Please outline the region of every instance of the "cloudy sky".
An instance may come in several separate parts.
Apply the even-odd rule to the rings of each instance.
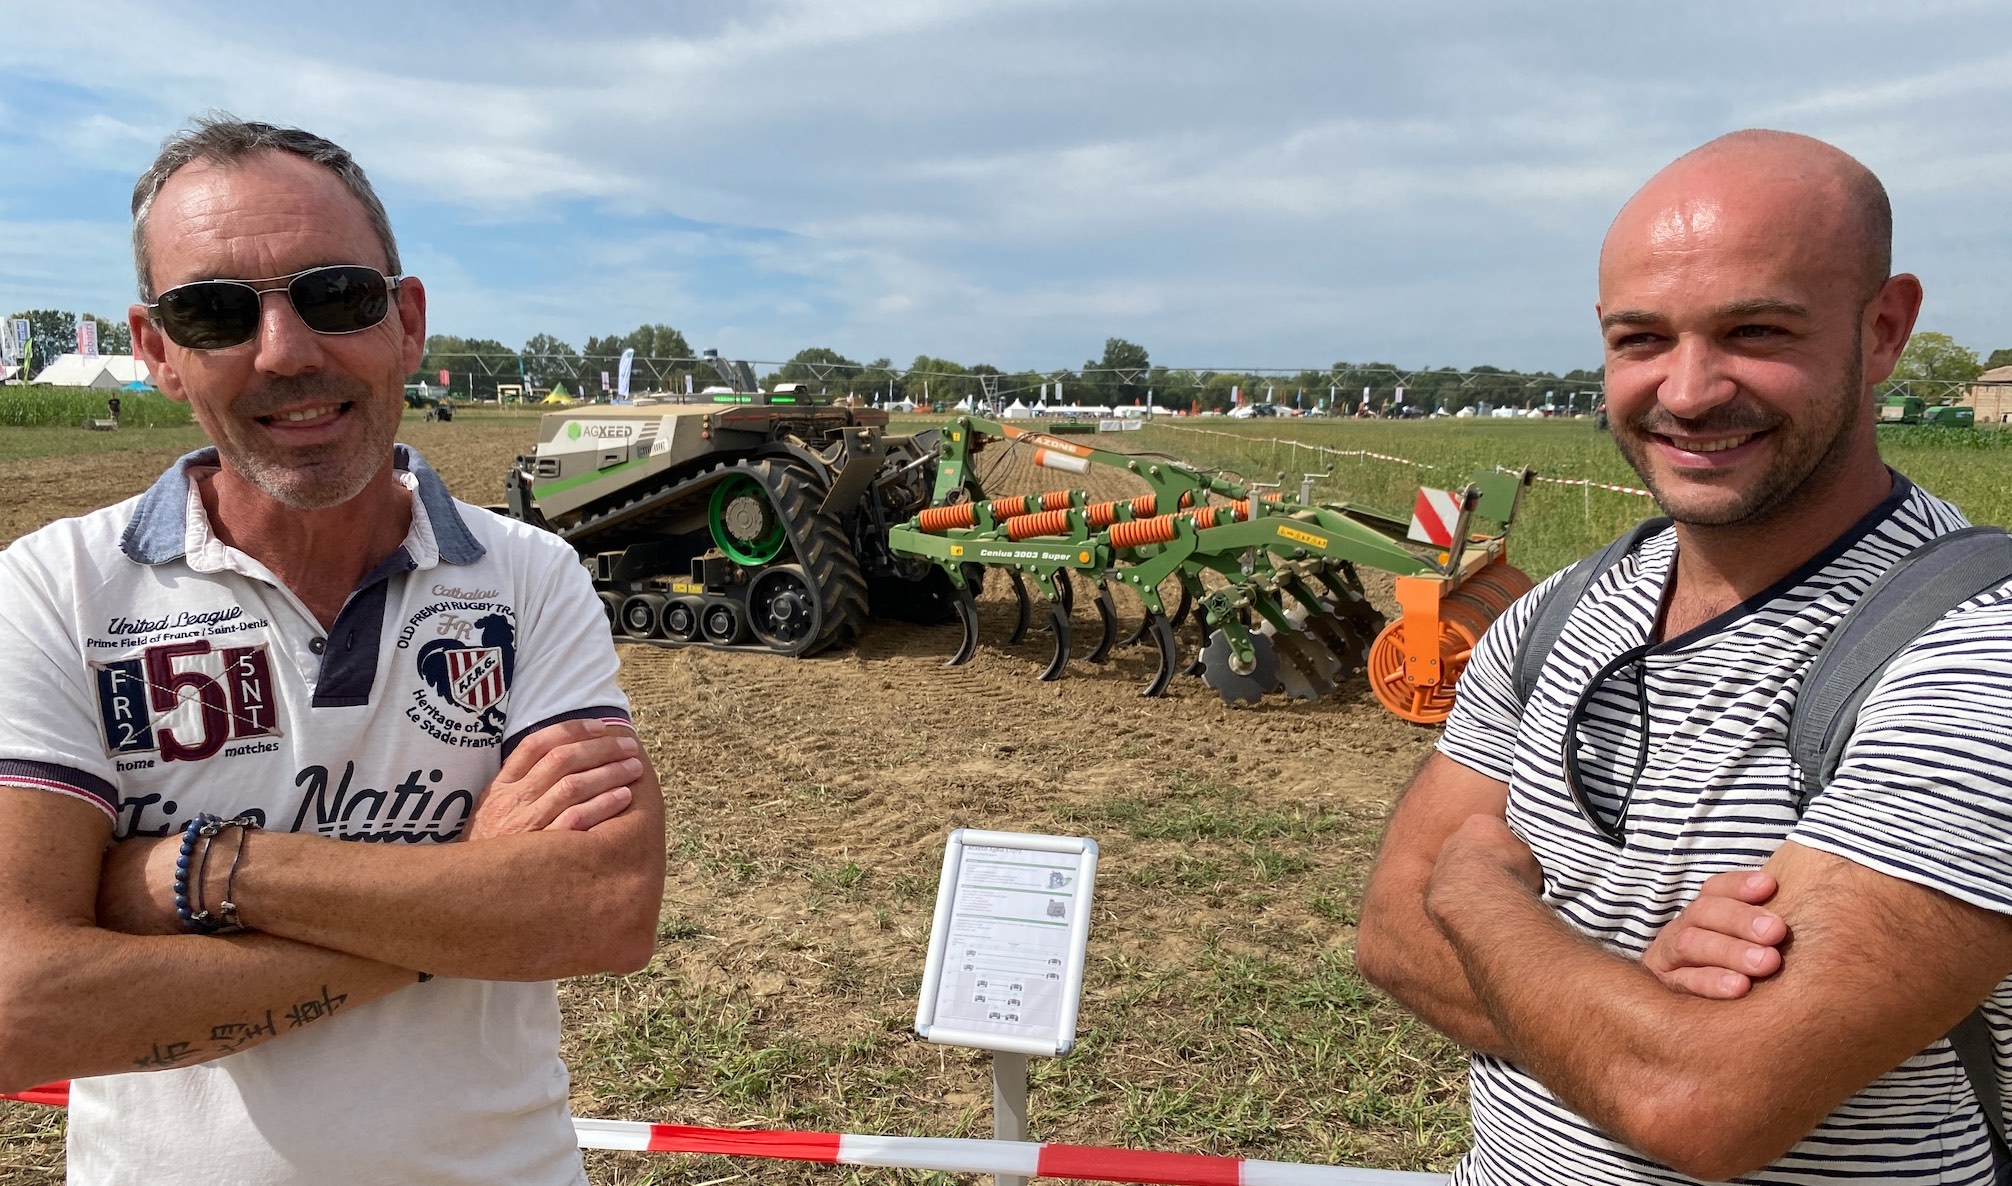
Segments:
[[[1983,350],[2012,345],[2012,7],[1999,0],[1702,0],[1678,5],[1552,0],[1238,0],[736,0],[730,3],[412,3],[162,5],[100,0],[83,10],[3,0],[0,46],[0,310],[44,306],[117,314],[132,298],[125,215],[132,179],[187,116],[209,108],[310,128],[351,148],[387,199],[408,269],[429,283],[434,330],[519,344],[541,331],[573,342],[659,320],[726,354],[772,361],[817,344],[860,358],[933,355],[1012,367],[1079,366],[1115,334],[1173,365],[1301,367],[1349,360],[1561,370],[1599,360],[1590,308],[1598,237],[1621,200],[1663,162],[1718,133],[1745,126],[1781,127],[1832,139],[1882,175],[1896,204],[1896,266],[1921,274],[1930,293],[1922,324]]]

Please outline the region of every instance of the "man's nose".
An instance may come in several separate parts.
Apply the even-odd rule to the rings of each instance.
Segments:
[[[1686,419],[1694,419],[1733,399],[1737,393],[1737,384],[1728,372],[1721,352],[1711,343],[1690,335],[1683,335],[1667,357],[1667,370],[1657,392],[1658,403],[1671,414]]]
[[[262,291],[255,364],[260,371],[271,374],[288,375],[310,372],[319,368],[324,358],[320,335],[306,326],[295,309],[285,288]]]

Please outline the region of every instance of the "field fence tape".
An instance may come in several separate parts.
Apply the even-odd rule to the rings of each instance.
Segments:
[[[731,1129],[575,1117],[579,1148],[778,1159],[829,1165],[849,1165],[962,1174],[997,1174],[1136,1183],[1146,1186],[1424,1186],[1446,1182],[1445,1175],[1104,1147],[962,1138],[923,1138],[777,1130]],[[67,1084],[52,1084],[26,1092],[0,1096],[61,1107],[67,1102]]]
[[[1367,450],[1340,450],[1287,438],[1250,436],[1188,426],[1155,423],[1154,427],[1212,436],[1249,444],[1267,444],[1278,447],[1290,446],[1296,450],[1304,449],[1316,454],[1340,458],[1368,458],[1428,470],[1438,470],[1440,466]]]
[[[1565,479],[1534,476],[1533,481],[1546,484],[1602,490],[1644,497],[1653,498],[1653,494],[1648,490],[1582,479]],[[1498,465],[1495,470],[1502,473],[1513,473],[1520,472]]]

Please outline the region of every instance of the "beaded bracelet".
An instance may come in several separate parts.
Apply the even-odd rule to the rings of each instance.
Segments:
[[[243,853],[246,832],[257,825],[258,817],[248,814],[227,820],[202,812],[183,826],[174,885],[174,901],[177,916],[184,930],[192,933],[210,935],[230,933],[246,929],[239,920],[233,896],[235,875]],[[216,836],[229,827],[240,829],[239,843],[227,876],[224,900],[215,912],[208,910],[203,893],[210,848]],[[190,869],[193,864],[196,870],[194,880],[194,901],[192,906]],[[195,846],[199,838],[204,845],[200,858],[196,857]]]

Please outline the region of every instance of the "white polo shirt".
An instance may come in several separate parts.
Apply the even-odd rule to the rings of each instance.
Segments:
[[[107,812],[119,837],[170,834],[197,813],[258,815],[266,827],[367,843],[444,844],[461,837],[475,801],[516,742],[542,726],[573,718],[628,719],[605,615],[574,552],[554,535],[456,501],[414,450],[397,447],[398,480],[414,495],[405,543],[360,583],[328,630],[261,565],[212,534],[194,479],[218,464],[213,448],[184,457],[141,497],[23,536],[0,554],[0,669],[10,674],[0,718],[0,782],[76,797]],[[73,1082],[68,1152],[71,1183],[583,1183],[569,1114],[554,984],[437,979],[349,1009],[336,989],[248,1026],[277,1031],[277,1040],[198,1065],[175,1066],[196,1051],[158,1048],[140,1062],[163,1068]],[[236,1035],[218,1031],[211,1044],[226,1048]]]
[[[1653,634],[1677,552],[1673,530],[1651,537],[1584,589],[1525,707],[1513,689],[1513,650],[1555,577],[1511,607],[1476,647],[1438,749],[1459,763],[1508,785],[1507,821],[1543,867],[1543,900],[1577,931],[1634,959],[1716,872],[1758,867],[1788,839],[2001,914],[2012,914],[2012,638],[2012,585],[1983,594],[1953,611],[1903,651],[1866,698],[1835,776],[1799,818],[1795,809],[1801,776],[1785,744],[1788,722],[1809,666],[1839,620],[1902,555],[1966,524],[1959,511],[1895,474],[1892,494],[1839,539],[1756,597],[1679,636],[1656,642]],[[1948,1042],[1940,1038],[1854,1095],[1776,1162],[1739,1180],[1756,1183],[1990,1183],[1993,1169],[1979,1104]],[[1470,1100],[1475,1146],[1453,1175],[1456,1186],[1539,1182],[1682,1183],[1690,1180],[1606,1136],[1515,1063],[1477,1052],[1472,1061]],[[2012,1078],[2012,980],[1982,1003],[1996,1045],[2001,1093]],[[1609,842],[1575,805],[1562,772],[1568,735],[1574,736],[1588,801],[1604,821],[1622,818],[1623,843]],[[1577,724],[1570,710],[1603,672]],[[1582,989],[1562,982],[1547,989],[1565,996]]]

